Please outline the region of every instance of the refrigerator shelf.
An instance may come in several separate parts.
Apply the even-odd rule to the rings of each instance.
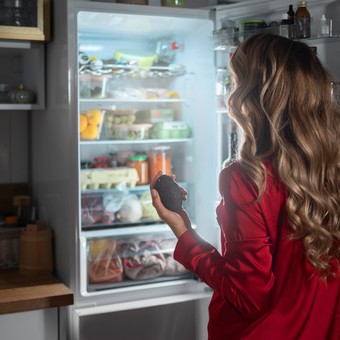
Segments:
[[[88,284],[87,290],[89,293],[94,292],[111,289],[134,287],[138,286],[153,283],[151,284],[173,281],[189,279],[192,282],[193,279],[195,279],[194,275],[189,272],[186,272],[181,274],[169,276],[162,276],[157,278],[142,280],[127,280],[117,283],[108,283]]]
[[[160,221],[159,222],[151,225],[137,226],[131,226],[130,228],[120,227],[108,229],[91,230],[87,230],[82,232],[82,237],[84,240],[94,238],[112,237],[123,236],[121,235],[128,236],[141,235],[145,234],[145,235],[157,233],[162,233],[167,232],[171,233],[169,226],[164,223]],[[195,229],[195,226],[192,227]]]
[[[145,145],[146,144],[175,143],[183,143],[192,142],[194,138],[182,138],[180,139],[154,139],[132,140],[82,140],[80,141],[80,145],[100,145],[125,144],[141,144]]]
[[[182,76],[186,74],[186,69],[183,65],[179,65],[171,64],[167,66],[141,66],[137,65],[107,64],[103,64],[102,67],[93,69],[93,65],[90,64],[86,65],[82,65],[79,70],[79,74],[90,74],[98,76],[103,75],[111,75],[113,79],[155,79]]]
[[[100,103],[148,103],[184,103],[185,101],[186,100],[174,98],[176,99],[169,98],[155,99],[140,99],[132,98],[124,99],[104,98],[89,98],[91,99],[80,98],[79,101],[81,103],[89,103],[93,104]]]
[[[114,223],[107,225],[109,224],[82,225],[82,231],[97,231],[98,229],[103,230],[112,229],[126,228],[137,227],[137,228],[154,225],[158,225],[162,221],[158,220],[157,221],[148,219],[143,219],[141,220],[133,223],[129,222],[112,222]]]
[[[108,189],[104,188],[101,188],[97,189],[87,189],[81,190],[81,194],[89,194],[108,193],[121,192],[121,189],[119,188],[114,188]],[[126,188],[127,190],[128,188],[129,192],[141,192],[148,191],[149,189],[149,185],[138,185],[138,186]],[[179,185],[185,188],[188,186],[188,183],[180,182],[178,182]]]

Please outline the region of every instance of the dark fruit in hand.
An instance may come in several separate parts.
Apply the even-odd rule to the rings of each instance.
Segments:
[[[165,207],[170,210],[177,212],[182,208],[182,194],[179,186],[170,176],[166,175],[161,175],[155,184],[155,188],[158,192],[160,196],[162,202]]]

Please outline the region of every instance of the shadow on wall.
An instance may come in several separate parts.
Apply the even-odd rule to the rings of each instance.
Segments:
[[[333,34],[338,36],[337,43],[330,43],[326,45],[325,50],[325,59],[326,65],[329,65],[329,69],[335,80],[340,81],[340,68],[339,59],[340,53],[339,49],[340,29],[340,0],[336,0],[326,6],[325,12],[326,18],[333,19],[333,26],[332,28]]]

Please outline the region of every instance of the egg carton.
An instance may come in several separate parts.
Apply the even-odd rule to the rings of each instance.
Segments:
[[[119,185],[123,184],[128,187],[135,187],[139,179],[137,171],[135,168],[123,167],[117,167],[119,168],[99,169],[87,169],[81,170],[80,183],[82,190],[91,189],[106,189],[115,188]]]

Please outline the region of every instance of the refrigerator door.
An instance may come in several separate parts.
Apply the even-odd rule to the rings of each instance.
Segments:
[[[237,150],[237,145],[241,140],[241,136],[235,124],[228,116],[226,103],[230,86],[229,60],[240,42],[250,35],[261,32],[267,32],[275,34],[280,34],[279,28],[282,17],[288,10],[291,1],[273,1],[261,0],[259,1],[245,1],[229,5],[216,6],[212,8],[211,14],[215,24],[214,33],[214,47],[216,55],[216,64],[217,70],[216,79],[217,113],[219,130],[218,134],[219,138],[219,164],[223,167],[232,161]],[[311,15],[311,37],[302,41],[314,48],[320,59],[333,76],[335,88],[340,76],[336,50],[339,49],[340,23],[336,14],[340,12],[340,6],[330,0],[322,2],[314,0],[308,1],[308,9]],[[327,37],[321,32],[320,19],[324,13],[329,21],[332,28]],[[265,27],[259,28],[254,27],[250,30],[246,30],[244,24],[248,20],[255,22],[262,22]],[[296,4],[292,7],[296,10]]]

